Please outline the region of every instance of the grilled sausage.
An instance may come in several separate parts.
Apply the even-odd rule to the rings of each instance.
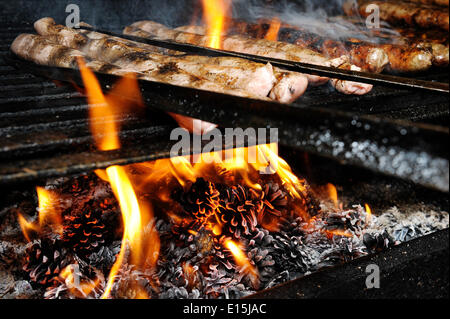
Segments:
[[[447,8],[449,5],[449,0],[407,0],[405,1],[411,2],[423,4],[432,5],[446,6]]]
[[[388,55],[383,49],[368,43],[355,43],[347,41],[341,41],[325,38],[317,34],[291,27],[282,27],[278,34],[278,41],[285,42],[298,45],[321,53],[328,58],[337,58],[343,56],[348,56],[350,63],[359,67],[364,70],[376,73],[380,73],[389,62]],[[248,35],[254,38],[263,38],[266,33],[260,30],[269,30],[270,23],[263,22],[258,25],[230,19],[229,23],[231,26],[232,33],[238,33]],[[177,28],[178,31],[186,30],[186,32],[190,32],[198,34],[205,34],[205,28],[201,26],[187,26]]]
[[[220,85],[185,73],[168,70],[162,74],[158,74],[158,72],[148,73],[137,72],[137,70],[126,66],[120,67],[116,65],[93,59],[81,51],[70,48],[53,42],[55,38],[44,36],[29,34],[20,34],[13,42],[10,49],[21,58],[43,65],[71,68],[78,68],[78,58],[81,57],[88,61],[87,66],[98,72],[112,74],[122,76],[129,73],[136,73],[138,78],[151,81],[171,84],[181,86],[196,88],[202,90],[211,91],[233,95],[244,97],[257,98],[257,97],[248,92],[242,90],[226,88]]]
[[[429,28],[436,27],[444,30],[449,31],[449,12],[445,9],[407,2],[397,1],[378,1],[358,0],[358,6],[357,11],[362,17],[367,17],[371,14],[370,10],[365,11],[369,5],[377,5],[380,13],[380,19],[393,24],[402,24],[412,26],[416,26],[424,28]],[[345,6],[344,7],[347,14],[354,14],[350,8]]]
[[[224,37],[222,44],[223,48],[227,50],[276,58],[294,61],[311,63],[312,64],[329,66],[337,61],[330,60],[318,53],[308,49],[301,48],[295,45],[274,41],[249,39],[238,36]],[[132,26],[125,28],[124,33],[147,37],[157,37],[161,39],[171,39],[181,42],[185,42],[203,46],[207,46],[210,40],[207,36],[177,31],[169,29],[162,25],[151,21],[141,21],[133,24]],[[355,94],[364,94],[368,92],[372,89],[372,85],[363,84],[359,85],[357,90],[353,87],[354,83],[350,81],[342,81],[341,85],[337,89],[344,93],[359,92]],[[329,79],[322,77],[307,75],[310,82],[322,82]],[[342,64],[346,62],[346,57],[340,57],[337,64]]]
[[[304,94],[308,86],[308,80],[306,76],[300,73],[283,70],[277,68],[273,68],[274,74],[277,80],[270,93],[269,97],[282,103],[292,103]],[[263,66],[261,64],[238,58],[228,57],[221,57],[211,58],[203,56],[188,55],[184,57],[187,60],[194,61],[200,63],[211,63],[224,66],[237,66],[245,68],[253,64]]]
[[[248,64],[245,68],[233,66],[223,66],[211,64],[201,64],[194,62],[188,61],[180,57],[172,57],[153,52],[150,52],[126,40],[122,40],[98,33],[89,35],[89,41],[80,42],[73,34],[73,29],[69,39],[63,37],[67,32],[62,33],[65,27],[53,26],[42,27],[43,24],[54,24],[54,21],[46,20],[40,20],[34,24],[39,26],[35,29],[39,31],[44,29],[46,34],[50,36],[55,36],[55,40],[83,50],[92,58],[115,64],[121,67],[127,68],[155,76],[162,76],[166,74],[183,73],[208,80],[224,87],[238,89],[248,92],[257,97],[264,98],[268,96],[276,80],[271,64],[263,65]]]

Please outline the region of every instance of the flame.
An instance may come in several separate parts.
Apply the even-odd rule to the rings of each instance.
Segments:
[[[116,118],[119,115],[129,111],[134,106],[142,106],[143,104],[135,74],[131,73],[124,76],[106,96],[103,93],[100,85],[95,75],[86,65],[82,58],[77,58],[89,105],[90,128],[98,149],[105,151],[113,150],[120,148],[119,132],[120,128]]]
[[[250,262],[247,257],[239,246],[239,245],[230,239],[226,239],[224,243],[225,247],[232,253],[235,260],[236,264],[242,267],[243,271],[249,276],[254,287],[256,287],[258,283],[258,279],[259,275],[256,269]]]
[[[204,18],[207,25],[207,34],[209,41],[207,45],[212,48],[221,49],[222,35],[226,28],[225,18],[229,9],[230,5],[230,0],[202,0],[203,6]]]
[[[151,269],[156,263],[159,253],[160,242],[158,234],[153,227],[153,213],[151,209],[139,201],[124,167],[118,166],[111,166],[104,170],[96,170],[95,172],[101,179],[109,182],[118,201],[121,211],[124,226],[121,249],[113,266],[110,271],[108,281],[105,289],[102,298],[109,298],[117,275],[125,262],[126,254],[129,250],[131,263],[139,269]],[[86,65],[81,57],[78,61],[89,104],[89,115],[91,122],[91,131],[94,137],[98,149],[106,151],[120,148],[119,134],[120,128],[114,118],[132,111],[140,111],[144,105],[135,74],[129,74],[120,79],[110,92],[105,96],[95,75]],[[133,288],[136,298],[145,298],[149,297],[142,287],[137,286]]]
[[[27,241],[30,241],[32,232],[40,233],[47,225],[51,230],[52,232],[61,235],[63,231],[61,214],[61,210],[58,206],[59,202],[59,196],[54,192],[41,187],[36,187],[38,198],[39,205],[38,212],[38,218],[37,222],[30,222],[24,217],[20,214],[18,214],[18,218],[19,224],[25,237]]]
[[[372,215],[372,211],[370,206],[366,203],[365,202],[365,206],[366,216],[366,223],[369,223],[371,221]]]
[[[333,184],[329,183],[326,185],[328,193],[330,200],[332,200],[334,204],[336,209],[340,208],[339,207],[338,195],[336,187]]]
[[[270,24],[269,30],[267,32],[264,39],[272,41],[277,41],[278,39],[278,34],[281,26],[281,22],[279,18],[275,17],[276,18],[273,18]]]
[[[18,221],[25,239],[29,242],[31,241],[31,233],[38,233],[40,230],[39,224],[28,221],[23,215],[19,213],[18,216]]]
[[[56,228],[56,232],[60,234],[62,233],[62,228],[61,213],[57,205],[59,199],[57,195],[53,192],[41,187],[36,187],[37,192],[39,201],[39,225],[42,227],[47,224],[52,225]]]
[[[139,202],[135,193],[131,182],[124,168],[120,166],[111,166],[106,169],[107,176],[116,197],[118,199],[121,210],[124,227],[121,249],[110,272],[107,285],[102,298],[107,298],[109,297],[117,274],[121,268],[125,260],[125,255],[128,249],[130,250],[131,263],[139,268],[150,268],[154,266],[158,257],[160,244],[158,235],[152,227],[146,234],[143,227],[153,220],[153,214],[150,209],[146,209]],[[141,298],[146,297],[144,290],[137,287],[136,290],[138,292],[137,297]],[[147,223],[143,220],[147,218]]]
[[[278,145],[275,143],[242,148],[236,148],[218,152],[204,153],[190,157],[186,156],[158,160],[151,162],[136,164],[132,165],[133,169],[141,174],[133,174],[133,182],[138,189],[154,195],[157,199],[170,205],[172,204],[171,190],[178,185],[183,188],[201,178],[211,182],[231,185],[242,184],[250,188],[258,194],[263,190],[259,183],[262,171],[275,174],[288,192],[294,197],[303,201],[306,192],[305,181],[297,177],[292,171],[289,165],[278,154]],[[222,222],[216,218],[216,214],[211,214],[204,224],[214,235],[218,236],[222,234]],[[258,220],[262,226],[271,231],[277,231],[279,222],[275,219],[268,220]],[[295,207],[295,211],[307,219],[309,218],[300,204]],[[169,215],[174,222],[178,224],[184,220],[171,211]]]

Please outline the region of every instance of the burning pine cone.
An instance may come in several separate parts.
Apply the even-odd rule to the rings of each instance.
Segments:
[[[62,243],[58,240],[44,238],[36,241],[28,247],[26,251],[27,255],[25,264],[23,270],[28,273],[31,281],[32,282],[43,285],[50,285],[58,275],[62,269],[70,263],[72,258],[62,246]]]
[[[288,204],[288,200],[287,193],[280,188],[279,184],[270,182],[263,186],[261,194],[257,197],[258,201],[257,218],[259,224],[264,226],[269,227],[273,225],[278,225],[280,218],[285,214]]]
[[[215,213],[220,204],[219,199],[220,194],[213,183],[206,181],[202,178],[198,178],[195,183],[193,183],[187,191],[183,192],[178,192],[173,195],[179,201],[183,208],[188,214],[192,214],[196,219],[204,220],[205,221],[211,216]]]
[[[108,235],[108,230],[104,221],[104,214],[102,209],[92,208],[92,210],[81,212],[75,215],[68,215],[64,216],[64,230],[62,238],[66,245],[72,249],[75,253],[81,257],[86,257],[93,253],[98,251],[105,242]]]
[[[260,206],[259,201],[255,201],[253,191],[240,185],[230,187],[222,186],[221,199],[222,204],[219,210],[219,213],[221,221],[224,225],[223,231],[228,234],[232,235],[236,238],[240,238],[241,233],[248,235],[254,230],[258,223],[257,218],[257,211]]]

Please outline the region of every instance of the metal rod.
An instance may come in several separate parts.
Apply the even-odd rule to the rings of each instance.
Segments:
[[[445,93],[450,93],[449,84],[396,76],[348,70],[300,62],[296,62],[255,55],[216,49],[168,40],[153,39],[121,34],[85,26],[79,27],[85,30],[102,33],[116,37],[121,37],[133,41],[161,47],[166,49],[217,57],[222,56],[241,58],[260,63],[270,63],[274,66],[291,71],[312,74],[322,76],[366,83],[370,84],[392,86],[409,89],[420,89],[430,91]]]

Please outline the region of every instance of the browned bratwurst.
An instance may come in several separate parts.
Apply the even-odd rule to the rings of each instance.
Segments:
[[[225,50],[258,55],[300,62],[305,62],[318,65],[335,66],[345,65],[347,61],[345,57],[341,57],[337,59],[330,60],[321,54],[317,52],[291,44],[261,39],[253,39],[237,36],[225,36],[222,41],[222,45]],[[137,35],[145,37],[155,37],[161,39],[171,39],[176,41],[190,43],[202,46],[208,46],[211,39],[208,36],[173,30],[168,28],[161,24],[150,21],[141,21],[135,23],[129,27],[125,28],[124,33]],[[372,85],[341,80],[330,81],[340,92],[347,94],[364,94],[368,92],[372,89]],[[322,83],[328,79],[322,77],[307,75],[310,82]]]
[[[377,5],[380,13],[380,19],[395,25],[401,25],[416,26],[424,28],[431,28],[436,27],[444,30],[449,31],[449,14],[448,9],[440,7],[423,5],[422,4],[400,1],[384,1],[358,0],[358,7],[355,9],[348,1],[343,7],[347,14],[350,15],[359,14],[364,17],[368,17],[372,12],[371,10],[367,10],[368,5]]]

